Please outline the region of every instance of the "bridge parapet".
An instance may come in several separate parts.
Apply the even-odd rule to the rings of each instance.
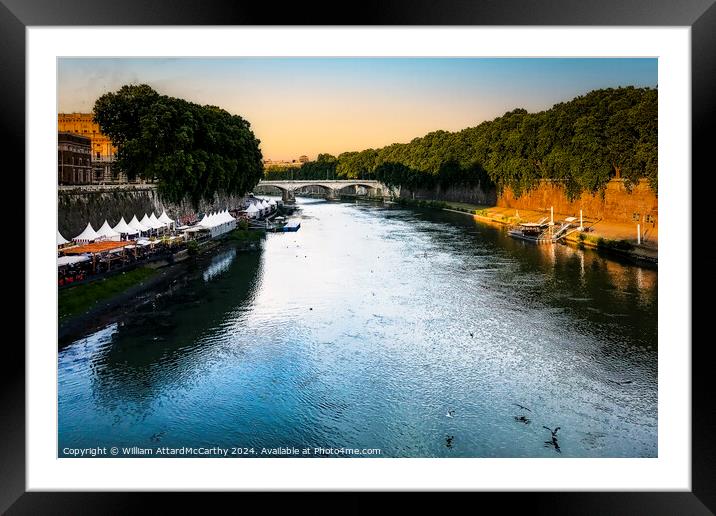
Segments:
[[[338,198],[340,195],[340,191],[351,186],[367,188],[370,196],[374,197],[389,198],[391,195],[391,190],[384,184],[376,180],[275,180],[273,181],[260,181],[256,187],[269,186],[277,188],[282,191],[282,196],[284,200],[292,200],[295,196],[295,191],[302,188],[310,186],[317,186],[325,189],[329,198]]]

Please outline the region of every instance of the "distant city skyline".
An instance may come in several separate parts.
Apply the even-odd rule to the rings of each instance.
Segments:
[[[249,121],[261,144],[264,159],[290,161],[306,155],[313,160],[320,152],[335,154],[406,142],[435,130],[456,131],[494,118],[516,108],[523,108],[531,112],[541,111],[595,89],[621,86],[656,87],[658,80],[658,60],[654,58],[268,58],[62,58],[58,60],[58,112],[91,112],[95,101],[103,93],[115,91],[125,84],[148,84],[162,94],[183,98],[191,102],[216,105]]]

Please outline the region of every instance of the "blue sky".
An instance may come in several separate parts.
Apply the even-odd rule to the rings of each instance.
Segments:
[[[632,85],[656,87],[658,59],[595,58],[200,58],[64,58],[58,60],[58,112],[89,112],[98,96],[128,83],[147,83],[161,93],[203,104],[217,105],[248,120],[260,140],[264,157],[274,159],[294,159],[303,153],[314,159],[318,152],[337,153],[407,141],[436,129],[456,130],[475,125],[518,107],[533,111],[540,111],[594,89]]]

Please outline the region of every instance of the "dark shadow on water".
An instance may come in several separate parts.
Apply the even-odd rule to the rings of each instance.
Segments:
[[[95,399],[108,410],[128,402],[141,404],[152,399],[157,391],[173,385],[185,384],[197,370],[197,365],[219,342],[212,340],[206,329],[220,327],[249,308],[259,288],[261,273],[261,253],[256,251],[237,253],[235,249],[229,248],[191,266],[187,273],[173,282],[168,288],[152,293],[152,301],[122,314],[118,310],[118,321],[112,324],[115,328],[109,342],[94,352],[91,357],[92,387]],[[71,347],[60,353],[60,370],[63,366],[63,353],[71,353]]]

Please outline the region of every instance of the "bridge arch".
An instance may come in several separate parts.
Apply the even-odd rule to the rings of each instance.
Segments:
[[[267,190],[276,189],[281,194],[286,193],[291,191],[290,189],[278,184],[264,183],[258,183],[254,189],[256,190],[260,189],[261,190]]]
[[[304,182],[295,186],[292,190],[294,192],[301,189],[312,187],[319,187],[326,191],[332,191],[336,189],[331,186],[323,184],[319,182]]]
[[[295,198],[293,191],[293,189],[284,184],[269,182],[264,182],[262,181],[253,188],[258,193],[262,193],[266,195],[269,195],[278,193],[284,202],[292,202]]]
[[[350,182],[352,183],[343,184],[337,187],[336,192],[339,196],[346,188],[354,188],[357,194],[358,192],[358,188],[361,187],[365,189],[371,197],[382,197],[385,193],[382,187],[382,185],[373,183],[373,184],[368,183],[364,181]]]
[[[347,188],[365,188],[370,196],[383,198],[392,194],[389,188],[385,185],[375,180],[358,179],[352,180],[322,180],[280,180],[260,181],[256,188],[272,186],[282,193],[283,200],[292,200],[295,196],[297,190],[309,187],[316,187],[326,192],[328,198],[337,198],[341,195],[341,191]]]
[[[327,185],[321,182],[317,182],[305,181],[300,184],[295,186],[292,191],[293,196],[300,195],[302,190],[312,188],[316,188],[320,189],[327,198],[331,199],[336,198],[338,191],[339,190],[332,185]]]
[[[375,188],[375,185],[372,185],[365,182],[357,181],[353,183],[343,184],[339,185],[339,191],[350,187],[363,187],[367,189],[370,189]]]

